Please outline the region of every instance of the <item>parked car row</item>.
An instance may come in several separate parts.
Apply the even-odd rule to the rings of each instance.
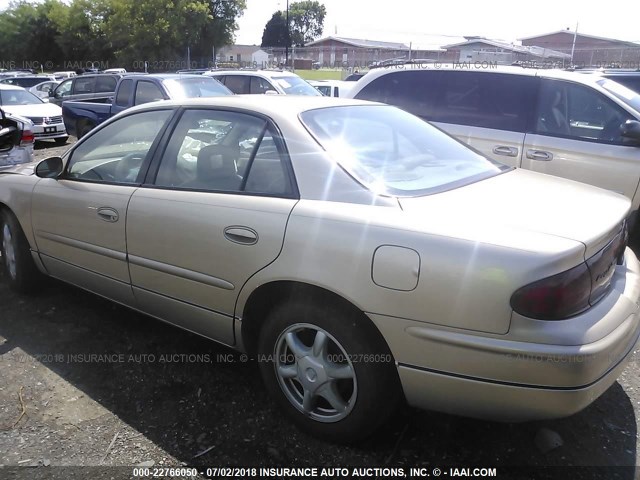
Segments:
[[[314,435],[340,442],[358,440],[380,427],[403,399],[413,406],[481,418],[527,420],[567,416],[587,406],[615,382],[631,356],[640,334],[640,263],[627,247],[626,219],[632,202],[616,193],[499,163],[414,116],[392,106],[339,98],[229,95],[212,98],[170,100],[134,106],[105,121],[75,144],[65,155],[0,173],[0,243],[5,279],[21,293],[35,288],[44,273],[252,355],[258,362],[268,392],[298,427]],[[462,102],[460,115],[483,104],[470,93],[444,96]],[[495,115],[508,115],[517,124],[513,111],[498,110]]]
[[[64,101],[62,105],[63,118],[68,132],[80,138],[107,119],[116,114],[133,106],[161,100],[176,99],[210,97],[225,95],[232,95],[231,91],[214,79],[199,75],[159,74],[130,75],[120,78],[113,93],[83,101],[74,100]],[[102,80],[98,77],[95,84]]]
[[[56,144],[62,145],[67,142],[68,137],[62,116],[62,111],[60,107],[47,102],[25,89],[21,87],[10,85],[0,84],[0,106],[5,112],[24,117],[30,120],[32,124],[32,131],[36,141],[53,139]]]
[[[563,417],[583,409],[611,386],[628,363],[640,336],[640,264],[627,245],[630,214],[639,208],[640,95],[603,76],[504,67],[490,70],[429,69],[422,66],[409,69],[375,69],[352,85],[348,95],[355,99],[326,98],[292,73],[277,71],[214,71],[199,75],[130,75],[119,77],[112,94],[92,102],[64,101],[70,124],[92,116],[97,123],[68,152],[33,165],[0,170],[0,251],[8,283],[20,293],[35,289],[45,273],[256,357],[267,391],[299,428],[332,441],[350,442],[369,435],[388,419],[402,400],[416,407],[481,418],[514,421]],[[596,184],[605,189],[565,179],[561,176]]]

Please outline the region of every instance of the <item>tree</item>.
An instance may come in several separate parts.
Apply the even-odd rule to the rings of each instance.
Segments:
[[[235,32],[238,28],[237,22],[237,18],[241,16],[246,8],[246,0],[208,0],[209,12],[209,21],[206,23],[202,32],[202,39],[197,48],[196,53],[202,56],[207,56],[213,52],[214,57],[216,56],[215,51],[219,48],[233,43],[235,39]]]
[[[289,17],[292,43],[301,47],[322,35],[326,13],[326,7],[317,1],[305,0],[291,4],[289,10]]]
[[[279,47],[283,48],[287,46],[288,37],[286,19],[283,12],[279,11],[274,13],[272,17],[265,26],[263,33],[261,45],[263,47]],[[291,46],[290,41],[288,46]]]

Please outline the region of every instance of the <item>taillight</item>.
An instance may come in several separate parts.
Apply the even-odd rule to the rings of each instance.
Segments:
[[[514,311],[526,317],[543,320],[562,320],[581,313],[590,307],[589,300],[591,292],[591,277],[587,264],[583,263],[573,268],[556,275],[543,279],[523,287],[516,291],[511,298],[511,305]]]
[[[23,131],[20,144],[22,146],[26,146],[35,142],[35,137],[32,131],[30,130],[23,130]]]
[[[628,237],[626,221],[615,237],[603,248],[585,262],[567,271],[538,281],[521,288],[514,293],[511,298],[511,305],[514,311],[527,317],[543,320],[562,320],[576,315],[586,310],[597,303],[609,291],[616,266],[623,263]]]

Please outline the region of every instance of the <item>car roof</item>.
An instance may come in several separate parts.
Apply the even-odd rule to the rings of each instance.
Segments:
[[[0,90],[25,90],[24,88],[19,86],[7,84],[0,84]]]
[[[259,69],[255,70],[237,70],[229,69],[227,70],[216,70],[208,72],[204,72],[206,76],[229,75],[231,74],[236,75],[262,75],[269,78],[275,77],[290,76],[299,76],[292,72],[285,70],[263,70]]]
[[[578,83],[594,86],[601,77],[597,75],[590,75],[580,74],[574,71],[570,71],[559,69],[546,69],[530,68],[523,66],[499,65],[495,65],[490,62],[462,62],[458,64],[436,63],[432,64],[412,64],[398,65],[387,67],[382,67],[371,70],[361,79],[360,85],[364,85],[374,79],[388,74],[393,72],[412,71],[455,71],[463,74],[467,72],[494,73],[510,74],[521,76],[534,76],[553,79],[568,80]]]
[[[361,100],[319,96],[256,95],[230,95],[217,97],[202,97],[190,99],[168,100],[140,105],[126,110],[128,112],[140,111],[165,107],[176,107],[180,106],[189,107],[213,107],[249,110],[270,117],[282,119],[290,119],[305,111],[323,108],[362,105],[383,105],[377,103]]]
[[[146,74],[142,73],[131,72],[126,74],[123,78],[156,78],[162,80],[173,79],[177,80],[179,79],[190,78],[201,79],[203,75],[191,74],[165,73]]]

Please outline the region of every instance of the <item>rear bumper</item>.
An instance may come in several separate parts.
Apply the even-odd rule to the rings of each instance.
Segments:
[[[618,268],[614,285],[607,301],[593,308],[587,315],[598,315],[598,327],[607,326],[602,336],[585,344],[559,337],[555,344],[548,336],[544,342],[535,343],[512,339],[517,335],[522,336],[522,331],[491,337],[433,327],[420,322],[371,316],[387,340],[398,365],[398,371],[407,402],[415,407],[472,417],[503,421],[523,421],[563,417],[576,413],[590,404],[614,383],[632,356],[640,335],[640,316],[637,311],[640,300],[640,265],[632,251],[626,250],[625,265]],[[574,339],[589,338],[587,330],[595,330],[585,321],[584,332],[574,332]],[[577,317],[566,321],[567,330],[572,329],[586,319]],[[529,321],[535,327],[544,328],[546,322]],[[392,324],[396,326],[395,335],[389,330]],[[402,328],[402,335],[398,335],[397,328]]]

